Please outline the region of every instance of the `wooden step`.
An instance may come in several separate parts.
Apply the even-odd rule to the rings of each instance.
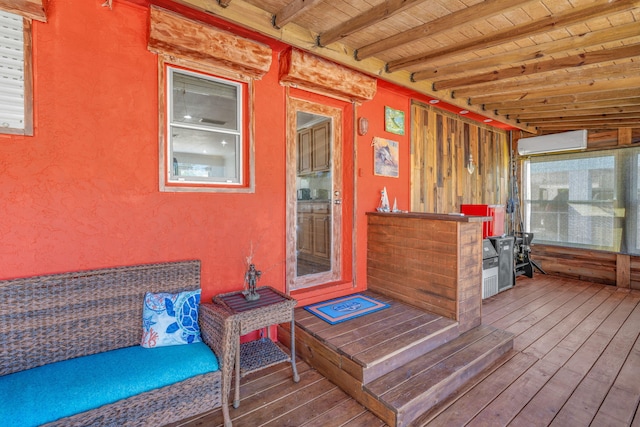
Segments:
[[[380,343],[361,353],[354,355],[353,360],[362,368],[362,383],[367,384],[430,351],[458,337],[458,323],[450,319],[441,317],[427,324],[396,336],[387,336],[387,340]]]
[[[490,326],[479,326],[467,332],[439,347],[409,362],[363,386],[365,392],[370,394],[395,413],[395,426],[406,426],[422,414],[428,411],[454,392],[464,383],[492,364],[513,347],[513,334]]]
[[[390,304],[388,309],[374,313],[339,324],[331,325],[321,320],[302,309],[296,309],[295,317],[297,325],[337,354],[345,361],[338,365],[353,377],[365,384],[372,381],[423,354],[459,336],[458,323],[454,320],[437,315],[375,293],[364,292],[369,296]]]

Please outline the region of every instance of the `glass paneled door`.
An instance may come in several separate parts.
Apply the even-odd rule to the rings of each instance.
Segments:
[[[288,286],[290,290],[305,288],[337,280],[340,276],[341,219],[342,207],[341,171],[340,150],[336,150],[341,133],[341,110],[302,100],[290,98],[288,108],[288,149],[287,196],[288,204],[287,221],[288,225],[287,266]]]

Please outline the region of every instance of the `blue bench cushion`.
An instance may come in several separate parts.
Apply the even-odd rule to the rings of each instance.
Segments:
[[[215,355],[206,344],[201,342],[187,345],[169,346],[149,349],[138,346],[130,347],[55,363],[0,377],[0,418],[3,426],[34,426],[95,408],[148,391],[168,385],[202,374],[213,372],[219,369],[218,361]]]

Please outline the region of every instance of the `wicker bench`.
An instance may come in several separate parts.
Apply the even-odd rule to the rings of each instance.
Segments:
[[[186,261],[170,263],[142,265],[85,271],[0,281],[0,377],[52,363],[128,347],[139,346],[141,338],[143,300],[145,292],[175,292],[200,289],[200,261]],[[225,310],[215,304],[201,304],[199,314],[202,339],[213,351],[218,359],[220,367],[218,371],[195,376],[173,384],[142,393],[84,412],[56,420],[46,425],[103,426],[158,426],[182,420],[222,406],[226,427],[231,425],[228,410],[228,398],[233,365],[237,322],[233,322]],[[101,384],[94,384],[97,390]]]

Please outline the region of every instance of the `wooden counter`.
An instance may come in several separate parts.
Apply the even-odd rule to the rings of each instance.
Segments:
[[[368,244],[367,267],[368,289],[393,297],[410,304],[458,321],[461,333],[479,325],[481,321],[482,285],[482,224],[491,217],[414,213],[368,213]]]

